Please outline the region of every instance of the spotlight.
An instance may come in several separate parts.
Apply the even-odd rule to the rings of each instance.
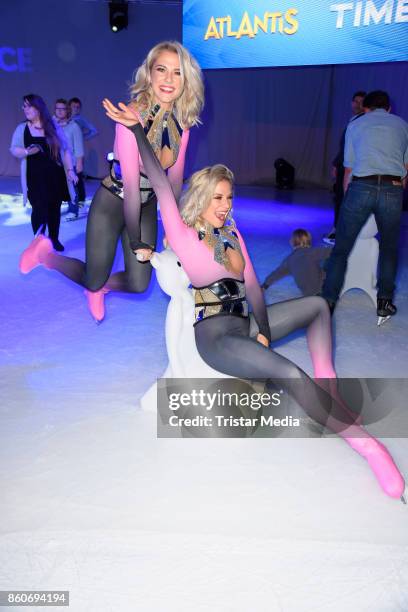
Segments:
[[[279,158],[275,160],[274,165],[276,172],[276,186],[281,189],[291,189],[294,187],[295,175],[295,168],[288,162],[284,158]]]
[[[126,28],[128,24],[128,4],[127,0],[117,0],[109,2],[109,18],[111,30],[114,32],[117,32]]]

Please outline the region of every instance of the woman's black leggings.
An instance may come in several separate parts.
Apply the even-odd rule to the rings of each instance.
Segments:
[[[36,234],[41,227],[41,232],[44,233],[47,226],[50,239],[53,240],[57,240],[59,235],[60,220],[61,214],[60,210],[61,208],[61,201],[44,201],[35,197],[30,194],[30,203],[32,207],[31,222],[34,235]]]
[[[349,412],[326,390],[319,385],[294,363],[270,349],[266,348],[256,340],[257,326],[254,320],[231,315],[218,315],[203,320],[195,326],[195,334],[197,349],[204,361],[216,370],[237,378],[272,381],[274,387],[286,391],[314,421],[337,433],[341,433],[347,428],[354,425],[353,414]],[[307,327],[312,330],[312,339],[308,335],[309,346],[316,354],[311,357],[319,359],[319,351],[325,352],[328,359],[327,346],[331,345],[328,307],[323,298],[313,296],[291,300],[267,306],[267,310],[272,342],[284,337],[297,329]]]
[[[75,282],[94,292],[105,286],[112,291],[132,292],[139,293],[146,291],[150,281],[153,266],[148,262],[144,263],[139,262],[130,248],[128,235],[125,225],[123,206],[123,201],[101,185],[93,198],[88,217],[86,232],[86,258],[85,263],[80,260],[50,253],[44,262],[46,267],[57,270]],[[154,194],[142,208],[141,215],[141,241],[149,244],[156,245],[157,235],[157,199]],[[125,271],[116,273],[110,276],[116,252],[119,237],[121,238],[125,267]]]

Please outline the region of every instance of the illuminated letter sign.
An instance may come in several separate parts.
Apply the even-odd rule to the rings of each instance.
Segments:
[[[0,47],[0,71],[9,72],[30,72],[32,68],[31,49],[27,48],[15,48],[4,46],[6,47]]]
[[[357,0],[351,1],[319,0],[227,0],[183,0],[183,42],[197,59],[203,68],[227,68],[381,62],[408,61],[408,0]]]

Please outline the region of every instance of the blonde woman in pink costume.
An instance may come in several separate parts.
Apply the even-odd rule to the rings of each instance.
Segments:
[[[85,288],[90,311],[98,323],[104,318],[104,295],[109,291],[142,293],[148,288],[152,269],[147,257],[143,260],[145,251],[148,255],[155,248],[157,233],[157,198],[141,165],[136,141],[128,129],[118,124],[114,146],[115,160],[110,176],[106,177],[93,198],[87,222],[85,262],[72,258],[59,256],[53,251],[51,242],[39,235],[21,255],[20,272],[27,273],[40,264],[58,271]],[[131,90],[131,101],[129,105],[138,115],[143,124],[146,135],[162,167],[168,171],[168,176],[174,196],[178,201],[182,188],[185,158],[190,128],[199,122],[199,115],[203,105],[203,87],[201,71],[197,63],[185,48],[178,42],[162,42],[153,48],[137,71]],[[125,270],[111,275],[119,237],[122,243]]]
[[[343,403],[337,393],[335,384],[325,389],[292,362],[270,349],[269,344],[305,326],[316,379],[336,377],[332,361],[331,329],[329,309],[324,299],[316,296],[300,298],[266,306],[254,269],[243,239],[231,217],[233,190],[233,174],[223,164],[205,168],[192,176],[187,190],[183,196],[183,207],[180,213],[170,184],[148,141],[141,125],[133,113],[122,104],[119,109],[106,99],[103,106],[110,118],[129,127],[129,132],[134,134],[145,170],[160,201],[162,218],[168,242],[178,257],[193,286],[195,297],[195,338],[198,351],[205,362],[216,370],[237,378],[265,380],[288,392],[311,418],[339,435],[366,460],[384,492],[392,498],[403,498],[405,483],[388,450],[356,422],[356,416]],[[251,321],[256,335],[249,335]],[[253,314],[249,316],[248,303],[252,306]]]

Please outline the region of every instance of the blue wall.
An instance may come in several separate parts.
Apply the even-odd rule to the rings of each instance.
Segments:
[[[358,89],[386,88],[392,96],[396,112],[408,120],[408,63],[380,64],[205,71],[206,103],[202,127],[192,130],[186,173],[208,164],[222,161],[231,167],[240,183],[260,183],[270,181],[274,175],[273,162],[278,157],[285,157],[294,164],[300,179],[323,185],[329,182],[330,162],[335,153],[342,129],[349,116],[351,94]],[[3,50],[0,65],[0,104],[1,122],[0,175],[18,175],[18,164],[8,152],[10,137],[17,123],[24,118],[21,109],[21,95],[32,92],[41,94],[52,108],[55,98],[78,96],[83,100],[84,113],[99,129],[100,135],[88,144],[88,171],[101,176],[106,172],[105,155],[112,148],[113,126],[104,114],[100,102],[105,95],[115,101],[127,99],[127,83],[151,46],[164,39],[181,39],[182,6],[129,3],[129,28],[115,35],[109,28],[107,2],[75,0],[68,2],[16,0],[0,5],[0,46]],[[31,62],[31,70],[22,72],[12,68],[27,68]]]

